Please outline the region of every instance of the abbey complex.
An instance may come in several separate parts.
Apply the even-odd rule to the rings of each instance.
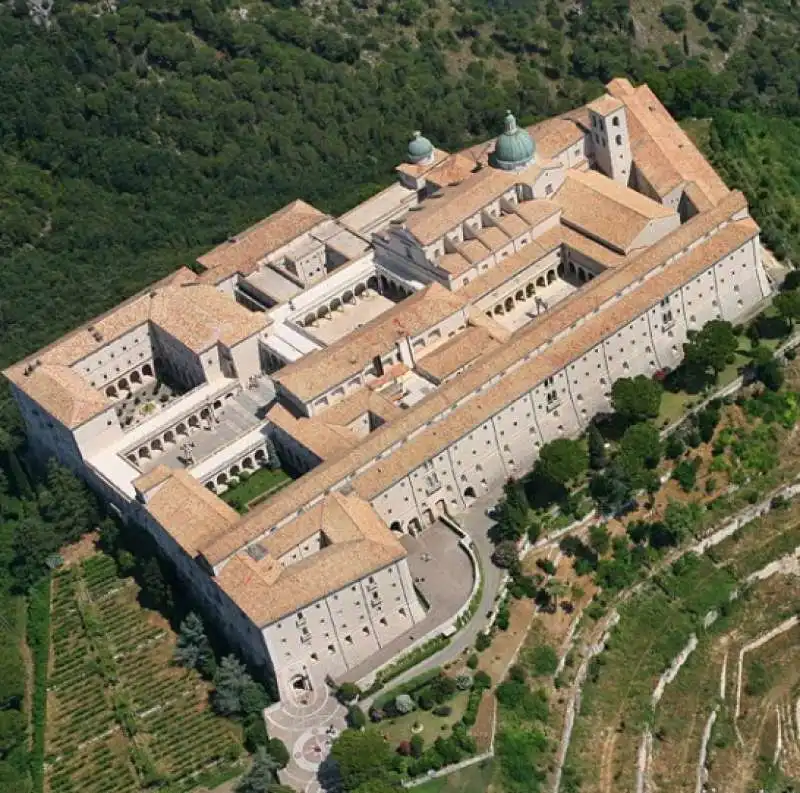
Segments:
[[[736,323],[770,295],[757,229],[742,193],[729,190],[649,88],[616,78],[602,97],[568,114],[522,129],[510,112],[498,139],[452,154],[415,132],[394,184],[337,219],[298,200],[201,256],[194,270],[184,268],[6,371],[34,448],[61,460],[90,483],[124,520],[148,530],[231,640],[251,661],[274,670],[280,691],[347,676],[422,623],[431,604],[419,599],[403,543],[444,515],[459,516],[491,487],[529,470],[545,442],[580,435],[595,414],[609,410],[610,387],[617,378],[660,374],[678,365],[687,333],[718,317]],[[239,514],[218,495],[260,467],[277,465],[292,473],[295,481]]]

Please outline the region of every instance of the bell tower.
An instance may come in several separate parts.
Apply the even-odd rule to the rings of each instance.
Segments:
[[[596,165],[605,175],[627,186],[630,178],[632,160],[625,104],[620,100],[607,94],[587,105],[590,117],[592,148]]]

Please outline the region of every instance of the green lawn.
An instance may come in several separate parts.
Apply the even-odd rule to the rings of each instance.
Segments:
[[[282,469],[259,468],[246,480],[228,489],[221,497],[225,501],[241,513],[246,512],[248,504],[261,495],[266,495],[288,484],[291,479]]]
[[[411,789],[420,793],[485,793],[491,784],[494,768],[492,760],[485,760],[446,776],[433,779]]]
[[[418,709],[409,714],[385,720],[375,725],[375,729],[387,738],[393,745],[412,738],[412,726],[418,721],[424,728],[421,734],[425,740],[426,746],[432,744],[438,736],[448,737],[452,726],[458,722],[462,717],[468,701],[468,692],[460,692],[445,704],[451,707],[453,712],[448,716],[436,716],[430,711]]]

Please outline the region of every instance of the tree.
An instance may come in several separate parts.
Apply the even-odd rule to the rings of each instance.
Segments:
[[[144,604],[166,613],[172,609],[173,601],[172,593],[163,573],[161,566],[157,558],[150,557],[142,564],[141,571],[142,597]]]
[[[638,422],[657,417],[659,413],[663,391],[662,384],[644,375],[639,375],[633,378],[621,378],[615,381],[612,387],[612,404],[616,412],[631,423]]]
[[[346,681],[339,686],[336,692],[337,699],[343,704],[348,704],[356,700],[361,694],[361,689],[354,683]]]
[[[631,425],[625,432],[620,442],[621,454],[623,461],[636,461],[636,465],[641,465],[651,469],[655,468],[661,459],[662,447],[658,430],[651,424],[645,423]]]
[[[680,544],[683,540],[700,527],[699,522],[703,511],[699,504],[691,503],[685,503],[670,499],[666,508],[664,516],[664,525],[674,538],[676,544]]]
[[[267,747],[267,751],[271,757],[275,760],[279,769],[285,768],[288,764],[291,758],[287,747],[281,739],[273,737],[268,740]]]
[[[782,291],[776,295],[773,300],[773,305],[779,314],[791,328],[800,317],[800,290]]]
[[[529,523],[529,513],[530,507],[522,485],[511,477],[504,486],[504,499],[499,508],[499,522],[498,530],[494,535],[499,539],[507,539],[516,540],[522,537]]]
[[[239,715],[243,710],[243,695],[248,687],[253,681],[243,664],[233,655],[227,655],[222,659],[214,679],[215,689],[212,695],[212,704],[216,712],[225,716]]]
[[[665,443],[664,452],[666,457],[672,460],[674,460],[681,456],[685,450],[685,445],[681,437],[677,432],[674,432],[668,436]]]
[[[342,791],[353,791],[366,783],[378,783],[395,784],[398,778],[397,772],[399,760],[389,745],[378,732],[370,730],[362,731],[347,729],[342,732],[333,743],[330,756],[338,768]]]
[[[537,471],[545,478],[558,485],[565,486],[586,472],[589,463],[587,451],[580,442],[565,438],[560,438],[542,446],[536,466]]]
[[[361,708],[357,705],[354,704],[349,706],[346,718],[348,726],[354,729],[361,729],[366,726],[366,716]]]
[[[783,384],[785,379],[785,374],[778,360],[771,356],[766,360],[756,365],[756,377],[770,390],[775,392],[779,391]]]
[[[412,735],[410,742],[411,755],[416,758],[421,757],[424,750],[424,739],[420,732]]]
[[[587,433],[587,440],[589,459],[589,466],[594,470],[598,470],[603,468],[607,465],[608,459],[606,448],[605,441],[595,424],[590,423]]]
[[[207,665],[209,656],[212,651],[206,635],[202,621],[197,614],[191,611],[181,623],[174,653],[174,659],[177,663],[190,669],[196,669]]]
[[[40,492],[38,501],[40,512],[43,518],[52,528],[60,543],[65,542],[73,542],[96,527],[99,518],[99,514],[95,497],[87,488],[70,470],[51,458],[47,466],[46,489]]]
[[[707,375],[710,369],[715,383],[719,374],[728,364],[733,362],[735,353],[738,347],[738,340],[733,330],[731,323],[721,320],[711,320],[699,331],[688,331],[688,341],[683,345],[685,365],[703,375]]]
[[[555,609],[557,610],[560,599],[568,594],[570,590],[569,586],[565,582],[553,577],[548,580],[545,585],[545,590],[547,594],[552,601]]]
[[[660,15],[662,20],[667,27],[674,32],[680,32],[686,29],[688,20],[688,16],[684,7],[679,4],[671,4],[662,7]]]
[[[506,569],[515,567],[518,563],[519,557],[516,543],[510,540],[505,540],[497,545],[491,557],[494,564],[498,567]]]
[[[599,557],[603,555],[610,549],[610,534],[605,524],[594,524],[589,531],[589,544]]]
[[[252,765],[236,785],[235,789],[236,793],[272,793],[277,781],[275,775],[279,765],[267,751],[265,747],[261,746],[257,748]]]

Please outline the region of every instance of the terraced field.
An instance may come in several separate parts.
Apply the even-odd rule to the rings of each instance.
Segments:
[[[208,688],[198,675],[170,666],[175,638],[167,623],[158,615],[142,608],[136,601],[137,588],[132,579],[119,578],[112,558],[99,554],[55,574],[53,587],[51,661],[48,685],[47,788],[50,793],[135,793],[154,784],[163,784],[170,793],[192,790],[199,774],[235,760],[241,752],[241,736],[235,724],[214,715],[207,707]]]

